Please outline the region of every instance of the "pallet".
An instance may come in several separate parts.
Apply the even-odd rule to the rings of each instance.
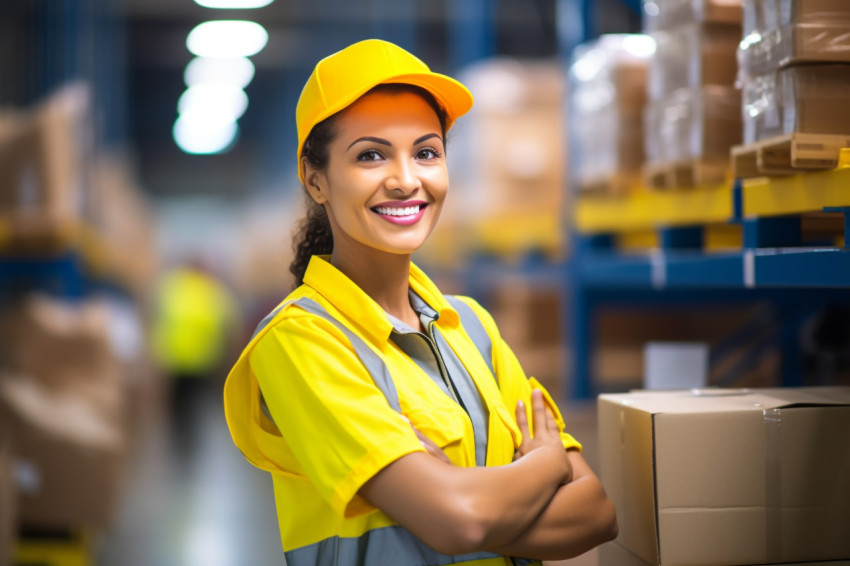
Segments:
[[[663,190],[679,188],[685,188],[720,184],[729,180],[729,163],[724,160],[713,160],[696,159],[664,163],[649,163],[644,166],[644,182],[650,188]]]
[[[640,176],[636,173],[615,172],[609,175],[599,177],[591,179],[582,180],[578,182],[578,192],[580,195],[603,196],[622,197],[633,193],[640,187]]]
[[[767,139],[751,144],[734,146],[731,151],[733,169],[735,178],[748,178],[770,176],[781,176],[798,174],[806,171],[834,169],[838,166],[841,149],[850,147],[850,135],[835,135],[795,133]]]

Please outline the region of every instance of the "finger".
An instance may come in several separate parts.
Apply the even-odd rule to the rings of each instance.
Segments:
[[[451,463],[448,457],[442,449],[433,441],[422,433],[417,430],[416,433],[419,440],[422,445],[430,455],[442,460],[447,463]]]
[[[532,424],[534,431],[544,431],[548,429],[548,424],[546,420],[546,410],[543,398],[542,392],[536,389],[532,391],[532,416],[533,420]]]
[[[556,432],[560,432],[558,424],[552,411],[547,407],[546,412],[546,416],[547,428],[551,431]]]
[[[522,443],[524,444],[530,436],[527,414],[525,405],[522,400],[518,400],[516,407],[516,421],[522,435]]]

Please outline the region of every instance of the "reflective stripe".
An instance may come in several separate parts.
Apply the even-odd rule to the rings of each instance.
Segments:
[[[484,358],[487,365],[495,379],[497,379],[493,364],[493,345],[490,337],[479,318],[469,305],[454,296],[446,295],[445,298],[459,314],[461,321],[468,335]]]
[[[452,556],[443,554],[433,550],[407,530],[400,526],[389,526],[368,531],[359,537],[345,538],[335,536],[311,545],[285,552],[287,566],[355,566],[379,564],[398,566],[437,566],[461,563],[476,560],[505,558],[500,555],[488,552],[481,552]]]

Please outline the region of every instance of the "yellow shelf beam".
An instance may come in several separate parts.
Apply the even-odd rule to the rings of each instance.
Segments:
[[[733,217],[732,186],[722,185],[663,191],[641,191],[623,198],[580,197],[576,203],[575,226],[580,233],[622,233],[662,227],[688,226],[727,222]]]
[[[782,215],[822,211],[824,207],[850,207],[850,149],[842,149],[838,168],[834,170],[807,173],[788,177],[768,178],[757,178],[744,181],[742,195],[743,213],[745,217]]]

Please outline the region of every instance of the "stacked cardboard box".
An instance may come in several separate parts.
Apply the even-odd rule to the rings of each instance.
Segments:
[[[850,538],[846,537],[850,519],[850,436],[850,387],[751,389],[709,389],[697,391],[641,392],[601,395],[598,404],[601,480],[617,509],[620,532],[617,543],[636,558],[622,563],[669,566],[728,564],[740,565],[794,563],[850,559]]]
[[[469,242],[457,237],[450,245],[457,247],[465,245],[504,255],[520,255],[533,249],[560,256],[564,249],[563,232],[560,221],[564,203],[567,150],[563,108],[566,81],[562,67],[555,61],[528,61],[516,59],[490,59],[466,68],[460,77],[475,96],[475,106],[450,134],[448,148],[452,179],[453,203],[444,211],[443,222],[467,233]]]
[[[643,144],[643,114],[646,102],[648,60],[654,49],[654,41],[646,35],[612,35],[603,36],[576,49],[570,71],[570,101],[574,164],[572,173],[575,185],[580,192],[618,194],[627,193],[639,184],[644,157]]]
[[[125,407],[118,363],[110,340],[108,315],[102,304],[88,301],[75,305],[42,296],[32,296],[3,312],[0,318],[0,359],[4,360],[0,378],[0,427],[10,440],[15,461],[20,523],[45,528],[105,527],[110,525],[120,485],[125,446]]]
[[[514,353],[528,376],[534,377],[543,384],[555,399],[562,399],[564,392],[564,378],[566,369],[565,342],[562,327],[562,292],[558,288],[519,280],[505,280],[495,287],[487,305],[498,326],[502,337]]]
[[[84,214],[86,206],[86,161],[90,153],[91,141],[88,88],[82,84],[71,84],[57,91],[35,107],[25,112],[7,113],[0,121],[0,221],[8,224],[13,236],[54,235],[66,233]]]
[[[741,35],[741,0],[647,0],[644,5],[647,29],[655,40],[657,47],[649,68],[648,105],[645,116],[645,147],[647,158],[647,180],[651,186],[665,186],[670,181],[663,173],[680,164],[700,164],[694,170],[690,183],[706,183],[722,181],[728,168],[730,146],[740,142],[740,114],[733,109],[740,108],[740,92],[735,89],[737,70],[736,54]]]
[[[743,95],[744,143],[749,144],[789,134],[816,134],[835,135],[850,134],[850,110],[845,100],[850,81],[850,3],[843,0],[745,0],[744,37],[739,49],[740,79]]]

